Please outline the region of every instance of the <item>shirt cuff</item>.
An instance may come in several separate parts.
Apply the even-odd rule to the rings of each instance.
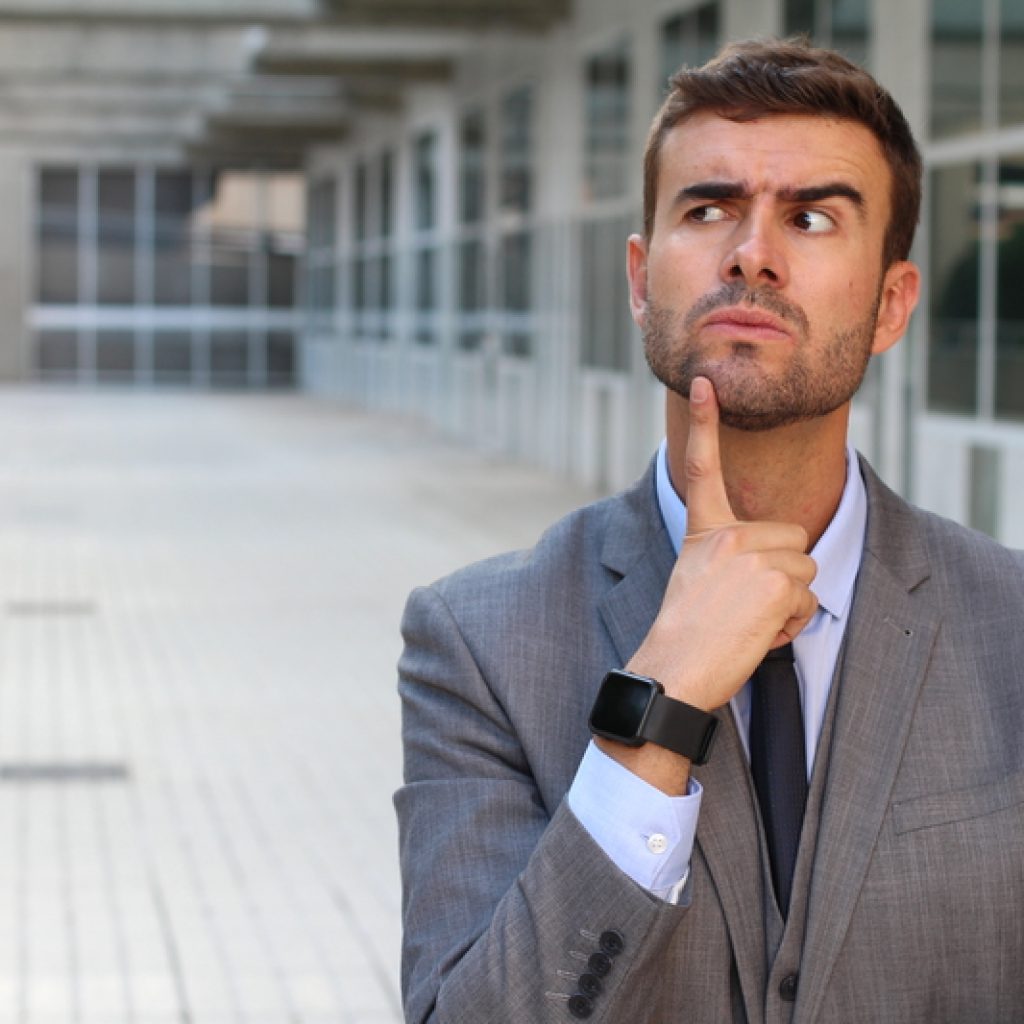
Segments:
[[[701,785],[691,776],[686,796],[670,797],[641,779],[602,751],[591,741],[580,764],[567,796],[569,807],[586,830],[618,868],[638,884],[659,898],[673,903],[678,902],[688,876],[702,793]]]

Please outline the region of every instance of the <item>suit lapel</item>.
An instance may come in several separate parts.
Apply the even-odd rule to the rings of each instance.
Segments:
[[[851,919],[889,802],[919,693],[939,626],[940,609],[923,584],[930,572],[912,510],[884,488],[865,465],[869,504],[867,539],[847,634],[845,656],[838,690],[832,746],[809,896],[804,958],[795,1021],[814,1021],[818,1016],[820,1003]]]
[[[610,512],[601,557],[602,564],[613,574],[612,584],[599,600],[599,612],[622,663],[630,659],[648,632],[658,612],[674,561],[672,546],[658,511],[652,465],[637,485],[625,494],[623,502],[614,504]]]

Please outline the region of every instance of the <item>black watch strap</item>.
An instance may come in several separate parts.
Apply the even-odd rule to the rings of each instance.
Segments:
[[[688,758],[695,765],[702,765],[707,762],[719,721],[714,715],[659,692],[654,696],[643,730],[643,738]]]

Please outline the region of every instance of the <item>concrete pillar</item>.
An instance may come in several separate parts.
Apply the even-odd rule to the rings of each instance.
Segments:
[[[926,136],[928,111],[929,0],[902,0],[897,5],[885,0],[872,0],[871,17],[870,65],[876,77],[888,88],[902,108],[920,145]],[[913,323],[906,337],[882,359],[875,420],[875,440],[873,458],[877,470],[889,484],[902,493],[909,495],[914,455],[912,423],[915,411],[923,407],[925,380],[919,351],[926,343],[921,331]]]
[[[21,379],[29,373],[30,334],[27,324],[27,313],[35,276],[32,261],[37,250],[32,198],[33,192],[32,178],[28,164],[22,152],[11,150],[0,150],[0,222],[7,227],[0,235],[0,323],[3,329],[0,335],[0,380],[7,381]]]

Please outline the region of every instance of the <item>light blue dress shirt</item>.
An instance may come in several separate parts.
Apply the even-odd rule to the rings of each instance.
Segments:
[[[677,901],[687,878],[702,794],[701,787],[692,777],[687,795],[671,798],[638,777],[590,743],[567,796],[572,812],[617,866],[639,884],[660,898]],[[847,479],[837,512],[811,553],[819,572],[810,587],[820,601],[818,611],[793,642],[795,663],[803,710],[808,776],[812,770],[834,672],[848,618],[863,549],[867,515],[866,493],[854,449],[847,447]],[[662,517],[677,555],[686,535],[687,509],[672,486],[667,467],[667,446],[664,441],[658,451],[656,469],[657,495]],[[748,682],[729,703],[740,735],[749,758],[750,686]]]

